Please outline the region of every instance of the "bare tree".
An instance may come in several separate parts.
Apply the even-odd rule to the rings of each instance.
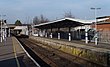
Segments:
[[[44,23],[50,21],[48,19],[41,14],[40,19],[40,23]]]
[[[65,12],[64,17],[64,18],[68,17],[66,18],[74,18],[76,17],[72,15],[71,11],[67,12]]]
[[[40,21],[38,17],[36,15],[33,19],[33,24],[35,24],[35,25],[40,23]]]
[[[49,20],[41,14],[40,17],[37,17],[37,16],[33,19],[33,23],[36,24],[49,22]]]

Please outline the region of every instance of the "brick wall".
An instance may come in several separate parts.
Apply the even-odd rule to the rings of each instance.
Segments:
[[[97,25],[97,30],[100,31],[110,31],[110,24],[101,24]]]

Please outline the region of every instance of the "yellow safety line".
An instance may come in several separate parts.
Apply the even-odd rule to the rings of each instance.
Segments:
[[[13,47],[14,54],[16,59],[17,67],[20,67],[20,65],[17,57],[16,50],[13,39],[12,37]]]

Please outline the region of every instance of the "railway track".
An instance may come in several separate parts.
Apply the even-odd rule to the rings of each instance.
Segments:
[[[39,62],[38,63],[42,66],[40,67],[104,67],[87,61],[83,59],[79,58],[75,56],[72,56],[68,54],[53,48],[49,46],[38,43],[36,41],[28,39],[29,38],[18,38],[21,43],[26,49],[30,54],[31,52],[31,54],[34,58],[38,58],[35,60]]]

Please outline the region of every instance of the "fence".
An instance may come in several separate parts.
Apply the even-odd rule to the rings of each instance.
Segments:
[[[99,31],[98,33],[99,43],[105,43],[110,44],[110,31]]]

